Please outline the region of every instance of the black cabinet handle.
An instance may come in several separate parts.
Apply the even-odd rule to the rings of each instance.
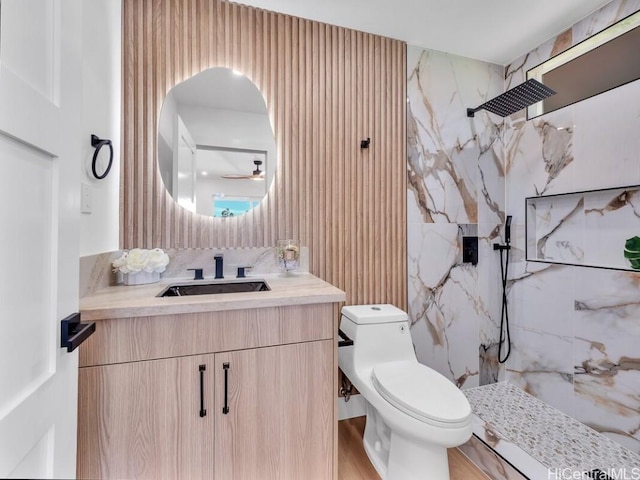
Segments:
[[[228,414],[229,412],[228,399],[228,373],[230,366],[229,362],[225,362],[223,363],[224,375],[224,405],[222,409],[222,413],[224,414]]]
[[[206,411],[204,403],[204,373],[206,370],[206,365],[202,364],[204,365],[199,365],[200,379],[200,409],[199,416],[202,417],[206,416]]]

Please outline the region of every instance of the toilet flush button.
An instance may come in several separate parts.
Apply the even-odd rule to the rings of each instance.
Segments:
[[[380,311],[382,309],[378,307],[371,307],[372,310],[376,311]]]

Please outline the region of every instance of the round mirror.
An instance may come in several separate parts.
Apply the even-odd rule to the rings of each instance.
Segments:
[[[217,67],[203,71],[172,88],[165,98],[159,119],[158,132],[158,166],[167,191],[182,207],[195,213],[217,217],[227,217],[241,215],[258,205],[267,192],[276,168],[276,145],[264,98],[254,83],[243,75],[227,68]]]

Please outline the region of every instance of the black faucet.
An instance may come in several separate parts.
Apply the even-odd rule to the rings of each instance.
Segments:
[[[251,266],[244,266],[240,267],[237,267],[237,273],[236,278],[246,278],[246,272],[252,268]]]
[[[223,273],[223,256],[221,255],[216,255],[214,256],[215,266],[215,274],[214,278],[217,279],[222,279],[224,278]]]
[[[204,279],[203,274],[203,269],[201,268],[191,268],[186,270],[193,271],[194,271],[194,280],[202,280]]]

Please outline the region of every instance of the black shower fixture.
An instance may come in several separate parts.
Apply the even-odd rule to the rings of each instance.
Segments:
[[[493,249],[500,252],[501,281],[502,285],[502,295],[501,316],[499,337],[498,358],[499,363],[505,363],[509,357],[511,352],[511,342],[509,321],[508,308],[507,288],[508,280],[509,255],[511,248],[511,231],[512,215],[507,215],[504,228],[505,244],[493,244]],[[507,353],[503,356],[503,346]],[[506,263],[504,258],[506,255]]]
[[[473,117],[476,112],[483,109],[500,116],[505,117],[536,103],[557,93],[533,78],[523,83],[488,101],[476,108],[467,108],[467,117]]]

